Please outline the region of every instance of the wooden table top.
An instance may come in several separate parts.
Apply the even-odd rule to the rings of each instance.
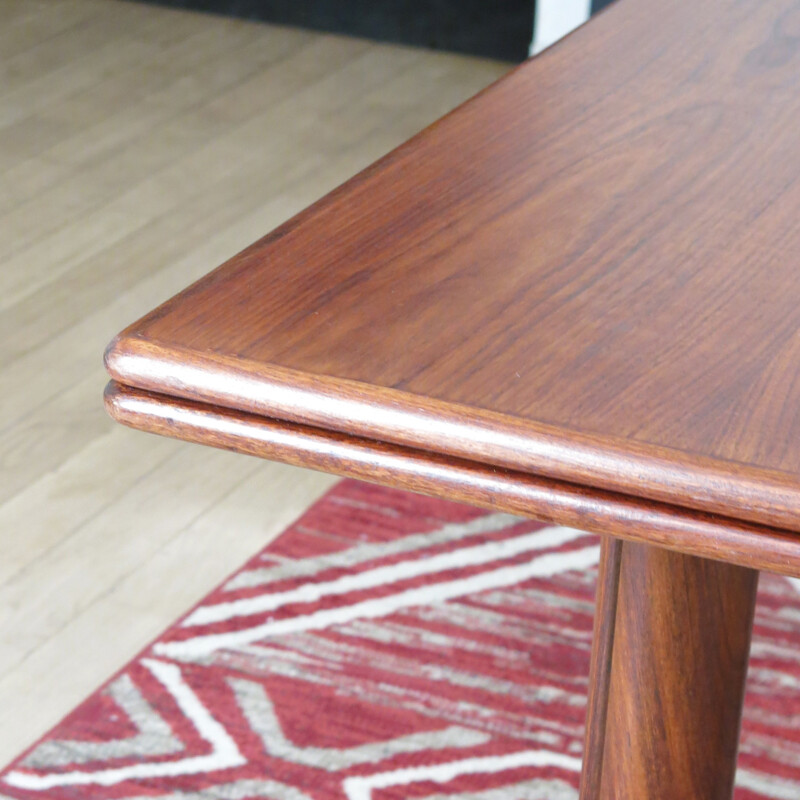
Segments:
[[[620,0],[590,22],[126,330],[111,344],[106,359],[112,378],[125,385],[454,459],[792,531],[800,531],[800,5],[794,0]]]

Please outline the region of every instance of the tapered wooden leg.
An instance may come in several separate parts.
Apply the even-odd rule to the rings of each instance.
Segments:
[[[603,543],[590,682],[589,710],[580,800],[731,800],[758,575],[755,570],[671,552],[654,546],[609,540]]]
[[[611,536],[602,538],[597,588],[592,650],[590,666],[586,729],[582,779],[580,800],[591,800],[597,795],[592,793],[593,787],[599,787],[602,770],[602,755],[606,728],[608,692],[610,682],[619,575],[622,547],[622,541]]]

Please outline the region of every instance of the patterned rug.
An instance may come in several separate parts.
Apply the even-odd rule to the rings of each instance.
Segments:
[[[0,775],[0,799],[165,800],[386,800],[400,798],[495,800],[567,800],[577,797],[598,548],[595,536],[345,480],[315,505],[292,527],[221,586]],[[800,589],[787,579],[764,574],[761,581],[739,763],[737,800],[800,799]]]

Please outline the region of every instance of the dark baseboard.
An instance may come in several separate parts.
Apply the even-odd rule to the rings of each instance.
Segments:
[[[519,63],[527,57],[533,26],[534,0],[387,0],[136,0],[165,6],[185,8],[351,35],[378,40],[471,54]]]

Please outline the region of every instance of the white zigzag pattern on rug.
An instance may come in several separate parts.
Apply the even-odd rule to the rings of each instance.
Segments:
[[[198,626],[276,610],[291,604],[316,602],[323,598],[388,585],[423,576],[480,565],[511,558],[525,553],[552,548],[575,538],[584,537],[585,533],[569,528],[552,528],[495,542],[462,548],[421,559],[416,558],[341,577],[331,581],[304,584],[292,590],[270,594],[263,594],[231,602],[201,606],[183,621],[182,627]]]
[[[36,774],[15,770],[4,779],[15,787],[37,791],[59,786],[90,784],[111,785],[133,779],[194,774],[243,765],[244,759],[232,738],[214,719],[183,680],[176,665],[145,658],[141,662],[170,693],[202,738],[214,747],[211,754],[166,762],[162,761],[102,770]],[[483,732],[457,726],[344,749],[295,746],[285,738],[269,698],[260,684],[242,680],[229,681],[244,715],[270,755],[298,764],[334,771],[390,758],[399,754],[475,746],[491,739]],[[487,572],[340,608],[329,618],[312,613],[311,619],[292,618],[294,631],[316,629],[340,622],[386,615],[409,605],[425,605],[491,588],[507,586],[533,576],[590,566],[597,562],[599,549],[594,546],[575,551],[542,555],[528,563]],[[131,683],[111,686],[108,690],[139,729],[139,736],[105,743],[47,742],[35,750],[23,765],[34,768],[124,757],[164,755],[184,748]],[[479,759],[470,759],[349,779],[343,788],[352,799],[369,797],[373,789],[420,780],[448,780],[463,773],[500,771],[521,765],[547,763],[573,770],[580,767],[579,760],[553,752],[539,750]],[[532,551],[553,548],[586,535],[582,531],[554,526],[522,537],[465,548],[421,561],[417,559],[393,565],[399,580],[437,572],[490,563]],[[335,581],[257,598],[261,610],[277,608],[285,604],[383,584],[389,576],[383,567]],[[278,799],[301,800],[303,793],[273,781],[239,781],[197,792],[175,793],[163,797],[184,800],[244,796],[243,792],[265,792]],[[480,518],[471,525],[444,526],[436,540],[446,541],[504,528],[519,521],[501,514]],[[263,625],[251,630],[237,632],[243,644],[264,638]],[[358,555],[385,558],[387,547],[364,545]],[[202,619],[204,608],[209,608],[214,619],[225,619],[210,605],[194,612]],[[368,560],[350,556],[349,564]],[[128,697],[120,702],[123,686]],[[157,653],[168,646],[156,646]],[[436,543],[427,538],[428,547]]]
[[[462,596],[492,589],[514,585],[534,577],[549,576],[561,571],[583,569],[596,565],[599,558],[599,546],[593,546],[579,550],[544,554],[526,563],[501,568],[449,581],[444,581],[406,590],[396,594],[312,613],[265,623],[236,631],[195,637],[187,640],[155,644],[154,651],[159,655],[180,660],[196,658],[218,650],[239,647],[262,639],[322,629],[360,619],[384,617],[410,607],[440,603]],[[543,532],[550,548],[587,535],[569,528],[554,528],[550,536]]]
[[[371,621],[414,608],[420,619],[443,614],[462,628],[467,622],[446,601],[482,593],[484,608],[468,607],[472,622],[485,617],[481,627],[497,631],[503,618],[492,611],[491,589],[499,592],[527,580],[596,565],[600,549],[594,546],[544,553],[587,535],[581,531],[553,526],[505,539],[469,545],[468,538],[513,527],[522,521],[504,514],[488,514],[471,521],[447,524],[438,530],[383,542],[359,543],[342,551],[244,571],[229,581],[222,591],[248,589],[294,578],[312,579],[298,588],[199,606],[183,623],[184,629],[270,612],[291,604],[309,603],[458,569],[473,569],[470,575],[431,582],[381,597],[344,604],[224,633],[215,633],[154,645],[155,653],[203,666],[218,649],[252,654],[257,642],[269,654],[268,640],[292,634],[296,643],[331,625],[364,641],[397,643],[398,631]],[[200,775],[247,765],[241,747],[187,683],[178,664],[146,658],[139,662],[161,685],[211,752],[167,760],[163,757],[186,753],[187,748],[126,673],[104,690],[137,732],[132,736],[99,742],[70,739],[44,741],[4,778],[8,785],[34,792],[79,785],[113,786],[131,780]],[[336,773],[367,765],[379,766],[398,756],[424,752],[435,762],[436,751],[477,748],[493,741],[493,733],[452,723],[438,730],[412,733],[349,747],[298,746],[286,736],[266,687],[257,681],[230,677],[226,680],[241,715],[263,744],[264,754],[289,764]],[[444,784],[468,775],[496,775],[507,772],[512,783],[469,791],[428,795],[426,800],[497,800],[510,796],[524,800],[577,800],[577,790],[563,779],[539,777],[521,781],[513,771],[523,768],[551,767],[575,774],[581,770],[580,758],[544,748],[485,756],[475,756],[342,777],[341,787],[348,800],[372,800],[373,793],[422,782]],[[133,794],[119,800],[312,800],[306,792],[271,778],[229,779],[224,782],[157,795]],[[473,676],[447,664],[431,665],[431,676],[415,661],[416,674],[536,702],[573,703],[571,692],[555,687],[527,687],[486,675]],[[747,769],[738,770],[736,785],[777,800],[796,800],[797,784]],[[314,644],[306,641],[301,650],[321,663],[334,664],[345,658],[361,658],[357,647],[351,656],[346,640],[322,638]],[[314,584],[313,577],[331,569],[356,568],[397,555],[409,556],[397,563],[368,568]],[[415,665],[393,655],[383,660],[395,675],[405,675]],[[527,562],[497,567],[497,562],[528,553],[534,554]],[[426,557],[425,550],[458,541],[456,549]],[[447,638],[426,629],[408,628],[407,636]],[[106,769],[52,770],[101,762]],[[322,676],[297,672],[297,677],[319,684]],[[137,764],[113,767],[109,762],[137,758]],[[499,595],[500,609],[509,599]],[[791,582],[800,591],[800,580]],[[0,793],[0,800],[14,799]]]
[[[91,772],[80,770],[61,773],[37,774],[16,770],[9,773],[4,780],[9,784],[18,788],[36,791],[46,790],[54,787],[93,784],[108,786],[129,780],[158,777],[170,777],[214,771],[244,765],[246,760],[231,737],[220,723],[216,721],[185,682],[177,666],[150,659],[142,659],[142,663],[166,689],[200,736],[213,747],[210,754],[166,762],[140,763],[128,766]]]
[[[169,755],[181,752],[185,749],[183,743],[175,737],[170,725],[149,705],[128,674],[124,674],[110,685],[105,693],[109,695],[137,730],[137,734],[131,737],[102,742],[71,740],[51,740],[41,743],[23,760],[22,765],[27,768],[40,770],[71,765],[134,757],[153,757]]]

